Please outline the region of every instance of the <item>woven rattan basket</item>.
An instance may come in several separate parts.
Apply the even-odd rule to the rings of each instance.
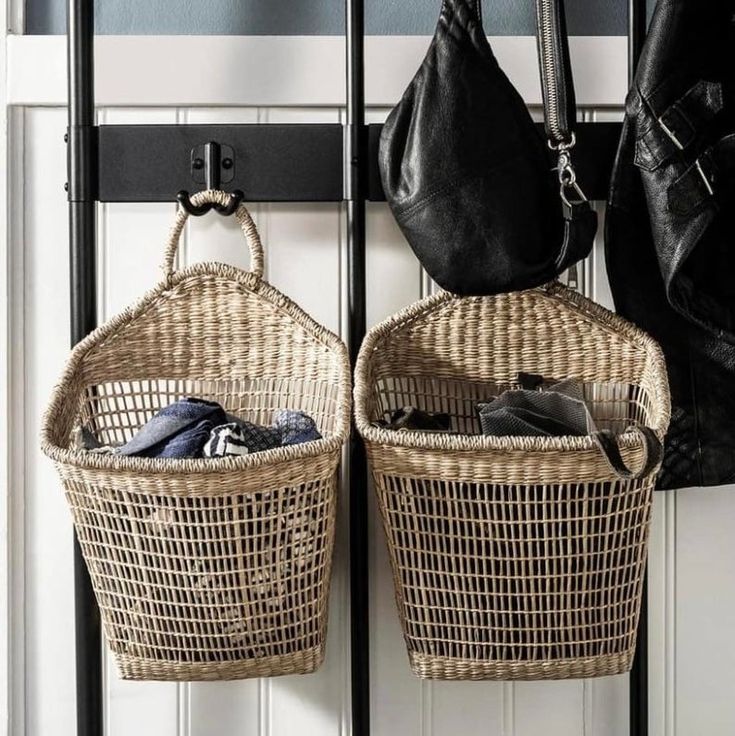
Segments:
[[[459,298],[446,293],[427,298],[372,329],[363,344],[356,367],[355,400],[357,426],[365,441],[390,554],[398,609],[412,669],[418,677],[444,679],[556,679],[617,674],[628,670],[632,662],[646,554],[655,466],[646,476],[621,480],[589,437],[481,437],[475,405],[511,386],[520,371],[580,380],[597,426],[623,434],[617,439],[624,462],[634,469],[642,468],[648,453],[639,431],[625,431],[632,422],[649,427],[657,445],[668,427],[670,401],[664,361],[657,345],[632,325],[558,283],[544,288],[490,297]],[[450,414],[457,434],[395,431],[375,424],[405,406]]]
[[[95,331],[74,349],[42,423],[42,450],[53,459],[61,477],[102,616],[106,636],[122,676],[129,679],[214,680],[313,672],[323,661],[335,520],[338,463],[350,421],[350,370],[344,343],[262,279],[263,255],[258,233],[244,205],[234,213],[251,247],[251,272],[212,262],[173,271],[176,248],[188,214],[179,210],[165,257],[165,279],[139,302]],[[254,422],[270,424],[275,408],[303,409],[314,418],[324,439],[239,457],[211,459],[154,459],[95,454],[75,448],[72,438],[76,427],[87,426],[105,443],[125,442],[160,408],[185,395],[217,400],[228,411]],[[192,198],[194,204],[229,201],[223,192],[204,192]]]

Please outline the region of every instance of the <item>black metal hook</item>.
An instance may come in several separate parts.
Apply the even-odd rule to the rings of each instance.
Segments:
[[[189,215],[196,216],[201,216],[208,213],[213,209],[223,216],[229,216],[233,214],[244,199],[244,193],[240,190],[235,190],[229,194],[229,201],[224,205],[214,202],[208,202],[198,205],[194,205],[191,201],[189,193],[185,190],[178,191],[176,198],[180,205]]]

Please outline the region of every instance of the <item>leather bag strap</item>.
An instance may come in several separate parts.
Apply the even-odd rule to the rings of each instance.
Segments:
[[[645,450],[644,460],[641,467],[638,471],[633,471],[628,468],[621,455],[616,436],[608,430],[603,430],[593,433],[592,436],[611,468],[619,478],[626,480],[637,480],[645,477],[654,471],[660,464],[663,458],[663,446],[661,441],[655,433],[649,427],[641,426],[634,426],[635,431],[641,435]]]
[[[573,136],[576,117],[576,102],[570,61],[564,2],[560,0],[535,0],[536,33],[544,111],[545,131],[551,145],[556,147],[573,145]]]
[[[568,267],[578,260],[571,257],[575,252],[587,255],[591,249],[596,229],[597,221],[586,197],[577,182],[570,152],[575,144],[576,101],[570,59],[564,0],[535,0],[536,34],[544,112],[544,124],[549,146],[558,153],[557,169],[560,187],[560,196],[564,205],[565,217],[564,241],[560,259]]]

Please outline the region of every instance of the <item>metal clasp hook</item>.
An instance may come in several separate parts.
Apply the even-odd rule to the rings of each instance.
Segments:
[[[558,152],[557,169],[560,186],[560,196],[562,200],[567,207],[572,207],[572,203],[567,193],[572,190],[576,193],[575,204],[583,203],[589,201],[577,182],[576,176],[576,172],[573,165],[570,152],[576,143],[576,137],[573,131],[570,141],[555,144],[550,141],[547,143],[551,149]]]

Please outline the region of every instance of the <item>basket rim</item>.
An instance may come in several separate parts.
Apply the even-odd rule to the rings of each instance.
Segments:
[[[74,449],[67,449],[46,441],[41,441],[41,448],[45,455],[55,462],[79,468],[95,470],[105,470],[124,473],[138,473],[148,475],[206,475],[255,469],[301,459],[306,460],[332,454],[340,450],[343,444],[343,438],[333,436],[324,439],[257,452],[242,456],[231,456],[219,458],[149,458],[111,454],[107,455]]]
[[[361,346],[355,366],[353,401],[356,428],[366,442],[393,447],[461,452],[490,451],[551,452],[596,450],[597,446],[591,436],[532,437],[518,436],[493,436],[412,431],[399,432],[377,426],[369,420],[368,406],[372,388],[368,381],[370,365],[382,342],[399,329],[432,313],[451,302],[493,299],[501,295],[465,297],[442,291],[412,304],[370,329]],[[658,413],[658,420],[649,426],[662,441],[665,435],[670,421],[670,394],[664,357],[660,347],[647,333],[623,318],[557,281],[528,290],[561,302],[600,327],[619,334],[636,343],[644,351],[656,376],[654,401],[663,407]],[[643,448],[644,444],[639,432],[631,430],[618,435],[619,446],[624,449]]]
[[[160,281],[135,302],[103,323],[73,347],[61,375],[53,390],[41,423],[40,446],[43,453],[56,462],[87,468],[156,474],[217,473],[254,468],[302,458],[312,458],[331,453],[341,448],[349,433],[351,408],[351,376],[349,356],[344,342],[333,332],[317,322],[297,304],[258,275],[227,264],[211,261],[193,264]],[[326,438],[302,444],[276,448],[239,457],[211,458],[147,458],[97,454],[63,447],[53,441],[53,427],[73,388],[74,400],[79,396],[75,379],[88,353],[115,336],[120,329],[141,318],[161,300],[185,281],[212,277],[226,279],[247,292],[267,302],[285,317],[291,319],[339,359],[334,429]],[[148,380],[144,379],[116,379],[109,380]]]

